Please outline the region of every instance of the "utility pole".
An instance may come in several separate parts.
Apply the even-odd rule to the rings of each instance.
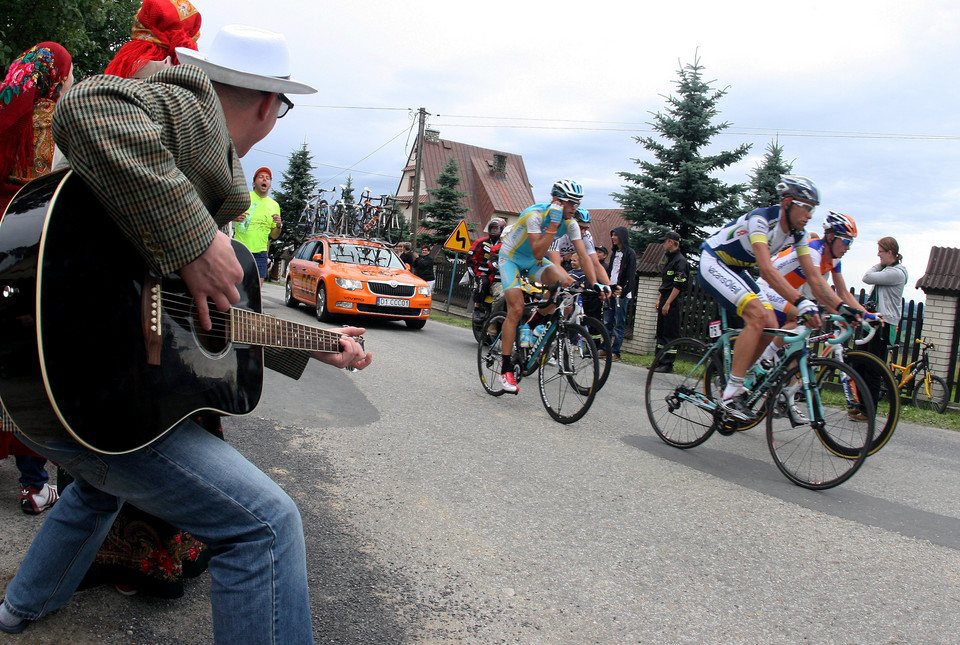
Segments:
[[[422,169],[423,148],[425,123],[427,113],[424,107],[418,109],[419,119],[419,124],[416,148],[416,157],[414,183],[414,189],[412,209],[411,236],[411,245],[415,250],[417,243],[416,238],[419,225],[419,209],[420,187],[420,180]]]

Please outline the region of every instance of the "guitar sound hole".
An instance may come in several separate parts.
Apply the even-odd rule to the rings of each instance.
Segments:
[[[194,335],[200,348],[207,353],[215,357],[224,354],[230,345],[227,336],[227,328],[229,324],[228,314],[215,310],[212,301],[209,305],[212,324],[211,330],[207,331],[202,328],[195,307],[191,319]]]

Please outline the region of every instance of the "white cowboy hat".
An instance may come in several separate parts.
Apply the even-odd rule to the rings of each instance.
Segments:
[[[203,69],[211,80],[231,86],[268,92],[296,94],[312,94],[318,91],[314,88],[290,78],[290,56],[284,35],[254,27],[242,25],[227,25],[216,34],[208,51],[203,53],[186,48],[177,47],[176,52],[181,63],[195,65]]]

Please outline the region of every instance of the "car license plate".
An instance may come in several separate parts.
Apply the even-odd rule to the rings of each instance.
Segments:
[[[409,307],[409,301],[404,299],[394,298],[388,298],[379,297],[377,300],[377,306],[400,307]]]

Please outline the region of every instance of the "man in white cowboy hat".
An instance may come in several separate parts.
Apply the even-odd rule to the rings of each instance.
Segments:
[[[290,78],[289,55],[283,36],[252,27],[230,26],[220,30],[206,54],[178,48],[181,63],[141,81],[103,75],[86,80],[62,98],[54,118],[54,138],[75,171],[95,193],[118,226],[152,269],[162,276],[177,271],[195,299],[199,322],[206,330],[212,327],[208,298],[221,312],[240,299],[236,286],[244,276],[228,238],[218,229],[248,208],[249,196],[239,158],[268,133],[293,104],[285,95],[311,93],[316,90]],[[298,509],[281,488],[229,445],[187,418],[150,446],[123,455],[96,454],[77,444],[34,444],[30,447],[65,467],[75,478],[42,526],[0,605],[0,630],[14,633],[65,604],[81,581],[124,500],[187,531],[211,547],[211,597],[216,643],[312,643],[304,538]],[[372,359],[355,340],[344,338],[340,353],[317,353],[314,357],[338,367],[364,368]],[[310,353],[274,350],[265,357],[267,365],[297,379],[302,374]],[[111,418],[110,411],[90,410],[122,433],[124,420]],[[363,329],[347,328],[344,333],[359,336]]]

